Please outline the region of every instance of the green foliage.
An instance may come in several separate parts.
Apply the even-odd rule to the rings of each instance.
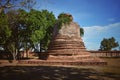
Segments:
[[[24,47],[24,49],[29,49],[31,47],[35,47],[32,45],[36,44],[40,43],[38,42],[42,43],[44,42],[43,46],[44,44],[43,48],[47,48],[48,45],[52,35],[52,31],[50,30],[53,30],[53,27],[56,21],[55,17],[52,12],[50,12],[46,10],[38,11],[33,9],[32,8],[30,12],[26,12],[26,11],[20,9],[18,12],[19,13],[18,15],[19,19],[17,19],[19,31],[18,37],[19,35],[19,39],[18,43],[21,43],[21,47]]]
[[[18,51],[18,45],[19,37],[18,39],[19,35],[19,33],[18,26],[19,28],[18,20],[18,16],[17,11],[12,11],[12,10],[8,12],[4,15],[8,17],[4,18],[6,19],[6,23],[4,25],[8,26],[7,27],[6,31],[5,29],[4,31],[10,34],[6,34],[7,37],[8,36],[10,36],[5,39],[4,37],[3,39],[4,43],[3,44],[4,50],[5,50],[9,52],[13,55],[13,59],[15,59],[16,54],[15,56],[17,49]],[[4,33],[0,35],[5,35],[5,34],[6,33]]]
[[[7,19],[8,19],[4,12],[4,11],[0,13],[0,44],[4,44],[6,41],[11,35],[11,31],[9,27],[8,28],[8,24]]]
[[[5,14],[4,11],[4,9],[6,9],[7,4],[11,3],[11,5],[17,5],[12,3],[17,0],[13,0],[13,2],[10,1],[12,0],[8,0],[1,6],[0,7],[0,44],[4,45],[3,48],[8,51],[12,53],[12,54],[17,52],[15,51],[19,51],[22,47],[25,50],[27,50],[32,47],[34,47],[34,43],[35,44],[41,43],[43,46],[42,47],[47,49],[47,47],[49,43],[52,36],[52,32],[54,25],[56,22],[56,21],[55,17],[53,13],[46,10],[42,10],[40,11],[32,9],[31,9],[33,4],[34,6],[35,2],[34,0],[23,0],[17,3],[20,3],[24,9],[29,7],[30,11],[28,11],[28,12],[24,10],[23,9],[19,9],[15,7],[16,10],[7,10]],[[12,8],[12,6],[9,7]],[[21,6],[19,7],[21,8]],[[44,44],[42,44],[43,42]]]
[[[101,42],[100,50],[103,51],[110,51],[111,49],[119,46],[118,42],[116,42],[114,37],[109,38],[107,39],[108,38],[104,38]]]
[[[80,36],[84,36],[84,29],[82,28],[80,28]]]
[[[3,48],[7,51],[11,52],[13,56],[14,59],[16,55],[18,52],[16,51],[19,51],[22,47],[25,50],[27,50],[34,47],[34,43],[35,44],[41,43],[41,47],[45,49],[47,49],[47,48],[52,36],[52,33],[54,25],[56,22],[55,15],[54,17],[53,13],[46,10],[39,11],[37,10],[31,9],[30,12],[26,12],[25,10],[21,9],[17,10],[12,11],[14,10],[12,10],[6,13],[7,14],[3,13],[0,13],[1,14],[0,17],[0,44],[4,44]]]
[[[31,40],[35,43],[37,43],[39,40],[39,43],[42,38],[43,40],[44,34],[45,33],[41,30],[35,30],[35,31],[31,36]]]
[[[64,14],[66,13],[62,13],[58,16],[57,25],[59,26],[59,30],[63,24],[68,24],[73,20],[71,19],[72,15]]]
[[[47,47],[48,44],[50,39],[51,39],[52,34],[50,33],[52,33],[51,28],[53,31],[53,27],[56,21],[55,17],[52,12],[49,12],[46,10],[39,11],[35,10],[32,9],[30,12],[30,18],[29,16],[30,20],[29,18],[31,25],[30,26],[32,34],[30,39],[31,39],[34,44],[39,43],[41,40],[41,43],[45,43],[43,44],[44,46],[43,45],[44,48]]]
[[[43,23],[44,28],[43,26],[44,32],[44,36],[42,40],[41,41],[42,44],[41,45],[42,48],[46,50],[47,49],[51,39],[52,38],[53,28],[56,22],[55,16],[54,16],[52,12],[48,12],[47,10],[42,10],[42,14],[44,17],[44,22],[43,20],[44,25]]]

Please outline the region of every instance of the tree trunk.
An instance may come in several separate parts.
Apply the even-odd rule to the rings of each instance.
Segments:
[[[13,56],[13,60],[16,60],[16,56],[14,51]]]
[[[40,45],[39,50],[41,53],[41,41],[39,43]]]
[[[17,59],[18,50],[16,48],[15,51],[12,53],[13,57],[13,61],[16,61]]]
[[[29,58],[29,49],[26,49],[25,52],[26,56],[24,57]]]

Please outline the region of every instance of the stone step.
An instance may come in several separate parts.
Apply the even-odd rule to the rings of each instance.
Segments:
[[[50,48],[47,50],[54,51],[73,51],[82,52],[86,51],[85,48],[60,48],[62,49],[58,48],[59,49],[54,48],[56,49]]]
[[[54,47],[54,46],[57,47],[61,47],[68,46],[72,46],[76,47],[77,46],[78,47],[82,45],[80,44],[53,44],[55,45],[50,45]]]
[[[68,54],[75,55],[88,55],[88,53],[84,52],[48,52],[48,54],[52,55],[52,54],[65,55],[70,55]],[[90,54],[89,53],[89,55],[90,55]]]
[[[18,64],[33,64],[31,65],[36,64],[40,65],[38,66],[43,65],[47,65],[51,66],[49,65],[55,66],[53,65],[57,66],[60,65],[58,66],[62,65],[63,67],[63,65],[68,66],[84,66],[88,65],[93,66],[94,65],[98,66],[102,65],[100,66],[107,65],[107,63],[103,61],[78,61],[80,60],[76,61],[67,61],[61,60],[63,61],[59,60],[61,61],[51,60],[48,61],[44,60],[46,61],[42,60],[35,60],[37,61],[33,60],[20,60],[19,59]]]
[[[89,55],[91,54],[84,50],[78,51],[80,50],[76,51],[78,50],[50,50],[46,53],[51,54],[67,54],[78,55],[76,54],[80,55],[84,55],[89,54]]]
[[[69,46],[65,46],[63,47],[49,47],[49,50],[53,50],[62,49],[85,49],[85,47],[80,46],[82,47],[75,47]]]
[[[53,52],[55,53],[51,52],[53,53],[49,52],[47,53],[50,55],[82,55],[80,56],[85,55],[89,55],[91,54],[80,52],[82,53],[76,52],[77,53],[67,52],[62,53],[60,52]]]
[[[54,41],[50,43],[55,45],[56,44],[60,45],[61,43],[61,45],[64,44],[85,44],[83,42],[77,41]]]
[[[87,61],[88,60],[89,61],[97,59],[98,58],[92,57],[89,55],[84,55],[82,56],[49,56],[47,60],[72,60],[77,61],[75,60],[83,61]]]
[[[71,36],[71,37],[63,35],[59,35],[59,33],[54,39],[54,40],[57,39],[66,39],[64,40],[68,39],[67,40],[73,39],[77,39],[82,40],[81,37]]]

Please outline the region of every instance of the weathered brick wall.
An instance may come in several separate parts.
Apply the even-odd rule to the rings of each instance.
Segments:
[[[12,54],[10,52],[0,51],[0,59],[13,59]],[[16,57],[17,57],[17,59],[27,58],[26,57],[26,53],[24,51],[20,51],[22,52],[18,53]],[[29,52],[28,57],[29,58],[33,58],[39,56],[37,51],[36,53],[34,52]]]
[[[88,51],[90,52],[92,56],[101,57],[120,57],[120,51]]]

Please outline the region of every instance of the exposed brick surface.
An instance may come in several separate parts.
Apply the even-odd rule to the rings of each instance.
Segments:
[[[47,55],[48,53],[47,60],[38,62],[40,64],[58,65],[104,65],[107,63],[102,60],[96,57],[93,57],[89,54],[91,53],[87,51],[84,45],[84,43],[81,37],[80,36],[80,29],[79,25],[75,24],[77,23],[72,22],[68,25],[63,25],[59,31],[57,33],[57,29],[55,26],[53,37],[49,47],[48,50]]]

